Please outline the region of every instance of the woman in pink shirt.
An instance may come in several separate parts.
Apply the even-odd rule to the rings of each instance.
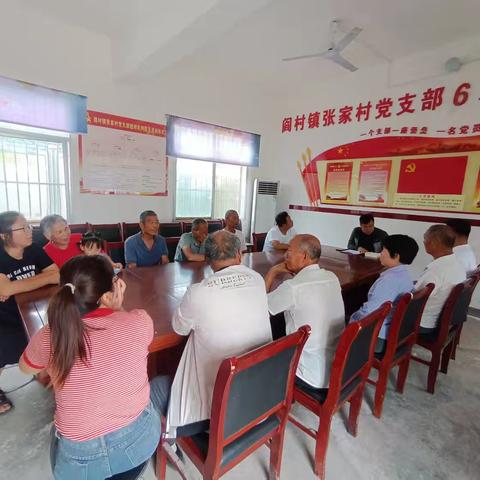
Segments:
[[[147,375],[148,348],[153,336],[153,321],[144,310],[123,311],[122,307],[125,285],[123,281],[114,277],[111,262],[102,255],[73,257],[60,270],[60,289],[51,300],[47,311],[49,323],[33,336],[21,358],[20,367],[25,373],[36,374],[45,369],[50,376],[55,395],[56,407],[51,449],[52,470],[56,480],[100,480],[136,467],[150,458],[158,445],[160,434],[160,419],[150,400],[150,388]]]

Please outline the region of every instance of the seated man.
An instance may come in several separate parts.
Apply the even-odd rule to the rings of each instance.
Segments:
[[[297,235],[291,241],[285,256],[285,261],[271,268],[265,278],[269,310],[272,316],[285,311],[286,333],[289,334],[295,331],[301,326],[307,324],[311,326],[311,334],[302,352],[297,371],[297,383],[306,383],[308,388],[320,389],[328,388],[331,365],[340,335],[344,329],[345,321],[344,305],[339,280],[335,274],[319,267],[318,263],[321,253],[320,241],[312,235]],[[294,278],[285,280],[276,290],[271,291],[275,280],[288,273],[294,273]]]
[[[412,238],[408,236],[399,234],[386,237],[383,242],[383,247],[380,257],[380,261],[383,266],[387,268],[379,277],[372,286],[369,291],[367,300],[360,309],[352,314],[350,318],[350,322],[360,320],[378,308],[385,302],[390,301],[394,303],[404,294],[412,291],[414,286],[410,273],[406,265],[410,265],[413,261],[417,254],[419,249],[417,242]],[[386,341],[394,309],[392,309],[382,325],[378,338],[375,350],[375,353],[383,353],[386,347]]]
[[[374,217],[370,214],[364,214],[359,217],[360,227],[354,228],[348,242],[348,249],[357,250],[362,253],[371,252],[381,253],[382,248],[382,242],[387,236],[386,232],[374,226]]]
[[[262,252],[283,251],[288,249],[290,242],[297,232],[293,228],[293,222],[288,213],[285,211],[276,215],[275,220],[276,226],[272,227],[267,234]]]
[[[59,215],[53,214],[43,218],[40,223],[40,228],[43,234],[49,241],[43,248],[48,255],[55,263],[59,268],[71,258],[76,256],[82,254],[79,246],[82,236],[80,233],[71,233],[70,229],[65,219]]]
[[[192,227],[191,232],[182,234],[176,249],[175,257],[175,261],[205,261],[205,241],[208,235],[208,223],[202,218],[196,218],[192,223]]]
[[[426,268],[418,280],[415,286],[415,290],[419,290],[425,287],[429,283],[433,283],[435,287],[426,304],[422,317],[419,333],[431,333],[437,326],[438,318],[445,302],[453,287],[466,279],[466,273],[464,268],[457,259],[452,250],[455,240],[454,232],[448,226],[438,224],[430,227],[424,235],[424,244],[426,253],[430,254],[434,259]]]
[[[240,241],[241,245],[241,252],[243,253],[247,251],[245,240],[245,237],[241,230],[238,230],[236,227],[239,225],[240,221],[238,213],[234,210],[228,210],[225,214],[225,228],[224,230],[228,231],[238,237]]]
[[[132,268],[146,266],[151,266],[161,264],[165,264],[169,262],[168,255],[168,251],[165,239],[158,234],[160,225],[157,215],[154,211],[148,210],[141,213],[139,223],[141,231],[129,237],[125,242],[125,263],[128,268]]]
[[[468,240],[471,230],[470,223],[464,219],[452,219],[447,220],[445,223],[452,229],[455,235],[455,241],[453,251],[457,259],[464,267],[467,275],[474,271],[477,267],[477,261],[472,247],[468,244]]]
[[[189,287],[172,320],[173,329],[177,334],[189,336],[172,385],[168,413],[168,423],[167,428],[169,436],[175,436],[176,428],[187,425],[190,433],[197,427],[200,431],[208,429],[208,422],[201,422],[210,419],[212,395],[218,368],[223,359],[246,352],[271,341],[271,336],[266,294],[262,277],[256,272],[241,264],[240,241],[236,236],[222,230],[209,235],[205,243],[205,254],[214,274],[200,282]],[[168,395],[168,383],[164,377],[158,377],[152,381],[152,398],[155,408],[164,414]]]

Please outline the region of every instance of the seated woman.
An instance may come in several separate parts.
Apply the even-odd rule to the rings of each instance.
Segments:
[[[26,336],[14,296],[19,293],[31,291],[46,285],[58,283],[58,268],[43,250],[39,246],[32,244],[32,228],[21,213],[11,211],[0,213],[0,375],[5,365],[17,363],[26,344]],[[6,413],[13,407],[11,402],[0,388],[0,414]]]
[[[383,248],[380,254],[380,262],[388,269],[381,273],[379,277],[372,286],[369,291],[367,300],[360,309],[351,315],[350,322],[360,320],[370,313],[381,306],[384,302],[391,301],[395,303],[401,295],[412,291],[414,286],[410,273],[406,265],[410,265],[417,255],[419,248],[417,242],[412,238],[406,235],[397,234],[388,236],[383,241]],[[378,338],[375,350],[375,353],[382,353],[386,347],[386,341],[394,309],[392,309],[382,325]]]
[[[124,267],[120,262],[115,262],[103,251],[102,246],[102,239],[98,233],[94,232],[87,232],[83,235],[79,245],[80,249],[84,254],[88,256],[101,255],[109,260],[115,272],[117,273]]]
[[[43,234],[49,241],[43,248],[60,269],[64,263],[74,256],[81,254],[79,244],[82,235],[79,233],[71,233],[70,228],[66,220],[61,215],[53,214],[43,218],[40,223],[40,228]]]
[[[147,374],[148,347],[153,338],[153,325],[151,317],[143,310],[122,311],[125,283],[113,275],[111,263],[102,256],[77,256],[68,261],[60,271],[60,289],[51,300],[47,311],[49,323],[33,336],[20,360],[20,368],[24,373],[36,374],[45,369],[50,377],[55,393],[56,408],[51,447],[52,470],[56,480],[79,478],[87,480],[101,480],[132,469],[149,459],[157,447],[160,436],[160,419],[150,402],[150,390]]]

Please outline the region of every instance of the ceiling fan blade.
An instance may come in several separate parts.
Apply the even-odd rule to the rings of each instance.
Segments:
[[[336,55],[333,55],[328,58],[332,60],[332,61],[345,68],[352,72],[353,72],[359,69],[358,68],[343,57],[337,53]]]
[[[338,52],[342,51],[346,46],[350,43],[359,35],[362,30],[361,28],[357,27],[355,27],[347,34],[335,45],[334,49]]]
[[[326,52],[324,52],[312,54],[298,56],[283,58],[282,61],[292,61],[297,60],[310,58],[321,57],[325,56],[328,51]]]

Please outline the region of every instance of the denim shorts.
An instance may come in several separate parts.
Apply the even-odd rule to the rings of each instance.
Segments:
[[[52,430],[51,457],[52,471],[56,480],[102,480],[116,474],[130,470],[148,460],[154,453],[159,442],[161,428],[160,419],[156,411],[150,403],[137,419],[125,427],[100,437],[85,441],[72,441],[61,436],[54,427]]]

